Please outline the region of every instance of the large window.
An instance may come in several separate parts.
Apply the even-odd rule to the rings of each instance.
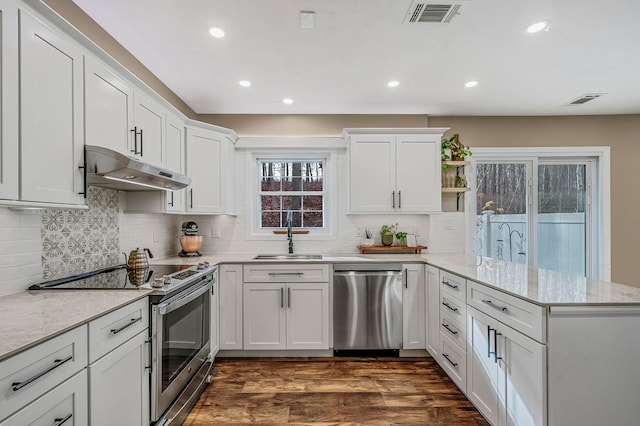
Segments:
[[[560,156],[536,155],[526,148],[520,152],[515,148],[505,152],[481,150],[475,161],[475,201],[472,206],[474,226],[473,249],[479,255],[589,277],[607,279],[607,255],[610,251],[608,226],[608,203],[604,195],[609,191],[601,185],[609,180],[602,176],[608,166],[603,168],[603,156],[608,163],[608,150],[604,149],[602,156],[573,156],[570,148]]]
[[[259,176],[258,225],[261,229],[286,227],[287,213],[292,212],[292,223],[294,228],[325,228],[325,206],[324,161],[320,159],[259,159],[258,164],[260,171]]]

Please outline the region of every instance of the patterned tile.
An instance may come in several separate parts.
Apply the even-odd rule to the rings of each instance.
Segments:
[[[119,223],[119,198],[118,191],[94,187],[90,187],[88,192],[87,199],[88,210],[62,209],[47,209],[42,212],[41,227],[42,247],[41,262],[44,280],[51,280],[123,263],[123,259],[119,245],[120,236]]]

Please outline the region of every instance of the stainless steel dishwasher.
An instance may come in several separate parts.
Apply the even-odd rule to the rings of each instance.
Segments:
[[[367,263],[363,264],[334,264],[333,296],[334,350],[337,355],[345,351],[378,350],[400,350],[402,345],[402,265],[395,263]]]

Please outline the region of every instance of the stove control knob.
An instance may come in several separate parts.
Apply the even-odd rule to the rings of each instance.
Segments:
[[[171,284],[171,276],[167,275],[164,275],[162,278],[164,284],[167,285]]]
[[[201,263],[203,262],[199,263],[197,266],[197,269],[200,270],[205,269],[206,265],[205,267],[205,263]]]
[[[162,278],[156,278],[153,280],[152,287],[155,288],[162,288],[164,284],[164,282]]]
[[[208,261],[205,261],[201,263],[203,264],[205,268],[207,268],[211,265],[210,264]]]

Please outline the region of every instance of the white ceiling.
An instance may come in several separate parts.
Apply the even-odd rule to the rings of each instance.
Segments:
[[[418,114],[441,115],[555,115],[640,113],[640,0],[469,0],[465,9],[448,24],[403,24],[412,0],[73,0],[199,114]],[[525,32],[527,25],[542,19],[550,20],[550,31],[531,35]],[[607,94],[582,106],[563,106],[582,95],[595,92]],[[299,11],[315,11],[315,28],[300,29]],[[216,40],[207,31],[214,25],[225,29],[227,36]],[[467,80],[478,80],[478,86],[470,89],[463,87]],[[244,79],[253,82],[251,88],[242,88],[237,82]],[[401,83],[394,89],[386,86],[391,79]],[[286,96],[295,100],[291,106],[281,103]]]

